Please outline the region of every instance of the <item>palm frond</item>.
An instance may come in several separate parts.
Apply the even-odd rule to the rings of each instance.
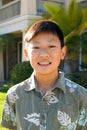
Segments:
[[[60,10],[60,7],[56,4],[48,3],[50,4],[46,3],[44,5],[45,10],[49,13],[47,14],[50,14],[52,16]]]
[[[66,37],[71,36],[72,33],[70,32],[72,32],[79,26],[81,22],[81,18],[82,14],[81,13],[81,9],[78,5],[75,0],[71,0],[70,4],[69,5],[68,9],[67,9],[64,7],[59,7],[58,5],[54,4],[45,4],[44,7],[49,15],[51,16],[48,18],[54,21],[56,21],[63,31],[65,37],[68,38]]]
[[[83,9],[82,12],[82,21],[77,31],[75,32],[80,35],[81,34],[83,33],[86,28],[87,30],[87,9]]]

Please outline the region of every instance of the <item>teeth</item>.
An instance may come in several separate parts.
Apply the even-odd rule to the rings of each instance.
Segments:
[[[42,63],[37,63],[41,65],[47,65],[52,63],[50,62],[40,62]]]

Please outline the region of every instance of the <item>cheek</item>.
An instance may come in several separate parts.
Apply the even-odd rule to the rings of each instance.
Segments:
[[[61,58],[61,51],[53,51],[52,53],[54,60],[57,59],[55,60],[60,60]]]
[[[55,66],[59,66],[61,59],[61,53],[57,52],[56,55],[54,52],[53,61],[55,65]]]
[[[29,54],[29,58],[31,66],[33,67],[37,65],[37,54],[33,52],[30,52]]]
[[[31,49],[28,54],[29,59],[33,59],[36,58],[36,54],[37,56],[36,52],[32,51]]]

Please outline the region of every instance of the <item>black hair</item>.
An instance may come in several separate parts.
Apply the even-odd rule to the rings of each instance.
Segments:
[[[61,29],[58,25],[58,24],[55,23],[55,22],[48,20],[41,20],[39,21],[38,21],[30,27],[26,34],[24,38],[24,42],[26,43],[27,42],[31,42],[29,41],[33,39],[31,38],[34,38],[37,34],[45,32],[46,33],[51,33],[56,35],[56,37],[57,35],[61,43],[61,49],[64,45],[64,38],[63,33]]]

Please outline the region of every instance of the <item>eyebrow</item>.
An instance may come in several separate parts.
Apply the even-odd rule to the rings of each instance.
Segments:
[[[56,41],[57,43],[57,40],[55,39],[49,39],[48,42]]]
[[[47,39],[45,42],[55,42],[53,41],[57,42],[57,40],[52,38],[53,39]],[[44,42],[43,40],[39,41],[34,41],[30,43],[37,43],[38,44],[42,42],[43,41]]]

